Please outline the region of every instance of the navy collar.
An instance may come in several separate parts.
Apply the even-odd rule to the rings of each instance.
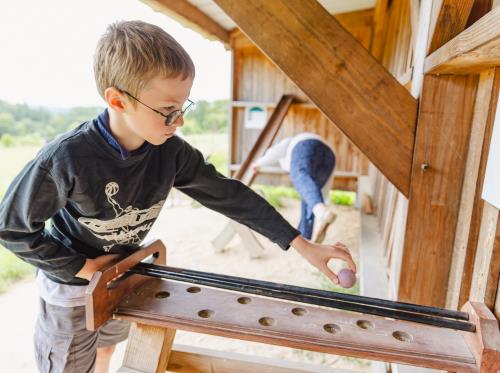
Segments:
[[[106,108],[97,118],[97,127],[100,133],[109,145],[110,145],[118,152],[119,152],[122,159],[125,160],[133,156],[141,154],[149,149],[149,147],[152,145],[146,141],[137,149],[131,152],[126,149],[117,141],[113,135],[110,130],[109,123],[109,114]]]

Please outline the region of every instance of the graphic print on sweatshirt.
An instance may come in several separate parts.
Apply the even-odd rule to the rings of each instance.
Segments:
[[[105,192],[108,201],[112,206],[116,216],[110,220],[103,220],[85,217],[81,217],[77,220],[93,233],[97,238],[113,243],[102,247],[106,252],[110,251],[112,247],[118,244],[136,244],[141,243],[140,232],[150,230],[154,221],[158,216],[165,200],[161,200],[147,209],[141,209],[135,208],[130,205],[123,209],[117,201],[113,197],[119,192],[119,185],[115,182],[109,182],[105,187]]]

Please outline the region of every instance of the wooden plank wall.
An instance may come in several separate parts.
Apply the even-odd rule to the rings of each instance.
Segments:
[[[469,299],[485,302],[500,319],[500,289],[499,285],[500,261],[500,222],[498,210],[481,199],[481,194],[495,112],[500,86],[500,67],[484,70],[469,78],[478,81],[476,93],[468,98],[468,104],[473,106],[471,133],[467,138],[466,159],[461,159],[465,164],[465,173],[463,185],[459,185],[457,190],[460,197],[456,227],[451,227],[452,232],[451,269],[447,274],[448,280],[443,307],[458,309]],[[379,0],[375,9],[374,26],[374,36],[371,47],[372,52],[403,84],[408,83],[407,78],[415,67],[415,58],[414,47],[416,43],[419,7],[424,2],[395,0],[390,2],[386,0]],[[404,232],[407,218],[408,200],[399,193],[395,189],[380,172],[371,165],[369,173],[372,181],[374,204],[377,210],[380,231],[385,247],[385,254],[388,267],[387,272],[391,285],[390,298],[396,299],[398,295],[400,274],[403,264]],[[500,2],[496,1],[486,6],[474,6],[467,21],[467,28]],[[434,28],[438,9],[433,7],[431,19],[431,33]],[[464,24],[464,15],[460,14],[460,24]],[[459,6],[471,8],[466,1]],[[431,43],[434,39],[427,40],[428,47]],[[458,14],[463,10],[455,10]],[[421,268],[425,272],[429,268]]]
[[[414,47],[417,35],[418,17],[419,10],[417,1],[406,1],[396,0],[389,3],[387,0],[380,0],[376,3],[374,22],[374,36],[371,46],[371,50],[375,57],[403,84],[407,85],[411,79],[414,54]],[[388,280],[390,284],[388,298],[397,299],[404,240],[404,233],[408,203],[408,199],[394,187],[392,183],[370,163],[370,176],[373,187],[373,200],[379,219],[379,227],[385,250],[384,254],[386,259]]]
[[[230,164],[240,164],[248,153],[261,130],[244,128],[244,115],[246,107],[257,104],[267,107],[268,117],[271,113],[275,104],[284,93],[294,94],[303,104],[293,105],[286,118],[276,140],[302,132],[315,132],[325,138],[334,148],[337,158],[336,171],[360,173],[367,174],[369,161],[345,135],[313,105],[309,103],[307,97],[252,43],[238,30],[234,30],[231,34],[230,38],[232,53],[232,102],[230,140]],[[349,30],[365,47],[369,48],[371,37],[373,10],[340,14],[335,16],[345,28]],[[287,176],[271,175],[259,175],[257,182],[271,184],[289,185],[289,180]],[[345,189],[354,189],[352,183],[337,181],[335,186]]]

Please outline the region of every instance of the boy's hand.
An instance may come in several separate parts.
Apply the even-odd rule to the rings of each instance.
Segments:
[[[307,240],[300,235],[291,242],[291,246],[295,248],[299,253],[315,267],[319,269],[323,273],[335,284],[339,284],[339,281],[335,272],[332,271],[327,265],[330,259],[339,259],[344,260],[347,264],[349,269],[356,273],[356,266],[347,247],[343,243],[338,242],[334,245],[315,244]]]
[[[84,265],[81,269],[75,276],[90,281],[94,273],[112,262],[117,259],[121,255],[115,254],[109,254],[103,255],[98,257],[94,259],[87,259]]]

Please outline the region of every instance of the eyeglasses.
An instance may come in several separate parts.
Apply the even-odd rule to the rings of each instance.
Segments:
[[[138,99],[126,91],[122,90],[121,91],[130,97],[148,108],[158,114],[165,118],[164,122],[165,126],[169,126],[173,124],[176,120],[185,114],[188,110],[193,108],[195,103],[191,100],[189,98],[185,105],[185,108],[181,110],[176,110],[166,115],[142,102]]]

